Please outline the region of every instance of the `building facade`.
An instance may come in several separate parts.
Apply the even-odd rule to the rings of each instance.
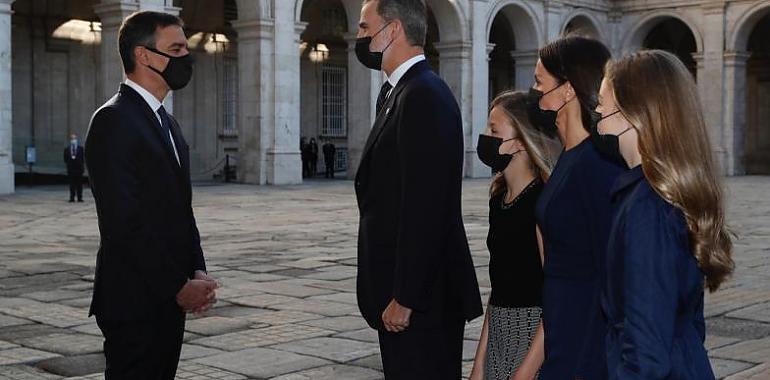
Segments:
[[[336,167],[354,177],[374,116],[374,102],[384,76],[359,65],[353,51],[362,0],[0,0],[0,193],[14,192],[14,173],[30,171],[53,174],[65,172],[61,154],[71,132],[84,137],[92,111],[115,93],[123,77],[116,37],[122,19],[137,10],[157,10],[180,15],[185,21],[189,44],[197,61],[192,83],[166,99],[166,106],[180,121],[191,148],[192,177],[206,180],[221,172],[226,156],[237,169],[237,181],[255,184],[294,184],[301,183],[300,138],[332,141],[338,148]],[[532,85],[537,48],[569,31],[600,38],[617,55],[645,48],[662,48],[676,53],[690,69],[697,80],[714,149],[725,175],[770,174],[770,0],[615,0],[426,0],[430,12],[426,54],[434,70],[446,80],[459,102],[463,117],[466,159],[465,174],[470,177],[487,177],[490,171],[476,159],[475,147],[478,134],[484,130],[490,97],[505,88],[526,89]],[[35,165],[27,165],[29,147],[34,147]],[[323,168],[322,154],[317,167]]]

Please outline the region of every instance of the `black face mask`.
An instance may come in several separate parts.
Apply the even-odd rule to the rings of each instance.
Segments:
[[[521,152],[521,150],[517,151],[512,154],[500,154],[499,151],[501,145],[505,142],[513,140],[514,139],[504,140],[500,138],[482,134],[480,134],[478,139],[477,148],[477,154],[482,163],[488,166],[495,172],[502,172],[509,164],[515,154]]]
[[[193,71],[193,59],[191,54],[179,57],[172,56],[150,47],[144,47],[147,49],[155,53],[168,58],[169,60],[167,66],[162,72],[149,65],[149,68],[159,74],[164,79],[171,90],[178,90],[185,87],[191,79]]]
[[[598,124],[603,120],[620,112],[619,110],[605,116],[603,116],[597,112],[593,111],[591,116],[594,121],[591,131],[591,138],[594,145],[600,153],[609,160],[627,169],[628,165],[620,152],[619,141],[619,137],[633,128],[630,127],[623,131],[617,135],[607,134],[600,134],[598,130]]]
[[[357,39],[356,42],[355,52],[359,62],[369,69],[380,71],[382,68],[383,53],[390,47],[393,42],[392,40],[381,52],[371,52],[369,48],[373,38],[383,31],[391,23],[386,23],[378,32],[371,36],[363,37]]]
[[[541,109],[539,104],[542,97],[554,91],[563,85],[563,83],[554,88],[545,93],[544,93],[533,88],[530,88],[527,101],[528,106],[527,109],[530,122],[548,137],[552,138],[557,136],[558,129],[556,123],[558,112],[569,103],[566,102],[556,110],[545,110]]]

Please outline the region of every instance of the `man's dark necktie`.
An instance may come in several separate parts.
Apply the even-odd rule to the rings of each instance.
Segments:
[[[382,86],[377,99],[376,104],[376,113],[378,116],[385,103],[387,99],[388,95],[388,93],[393,87],[387,80]]]
[[[168,115],[165,110],[166,109],[162,106],[156,111],[160,117],[161,123],[161,128],[164,140],[168,144],[175,161],[176,157],[174,153],[175,149],[172,142],[170,135],[170,123]]]

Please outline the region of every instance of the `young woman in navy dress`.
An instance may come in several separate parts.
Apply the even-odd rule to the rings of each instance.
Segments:
[[[543,236],[544,254],[543,316],[545,337],[545,360],[541,369],[541,377],[545,380],[603,380],[607,378],[604,345],[606,326],[600,307],[600,287],[603,282],[606,248],[610,223],[610,187],[624,168],[606,159],[596,150],[589,137],[595,121],[593,117],[605,65],[611,56],[608,49],[596,40],[573,36],[559,39],[540,49],[535,72],[535,87],[531,89],[530,120],[545,131],[558,134],[564,149],[536,205],[536,218]]]
[[[732,238],[724,223],[723,196],[698,96],[698,90],[691,74],[676,56],[662,51],[644,51],[623,58],[609,65],[600,93],[600,103],[596,111],[601,113],[601,121],[594,137],[597,147],[609,157],[626,162],[633,169],[621,175],[612,190],[614,219],[608,244],[607,275],[602,294],[602,302],[609,326],[606,343],[609,379],[645,379],[708,380],[714,377],[704,345],[705,334],[704,313],[704,287],[714,292],[732,271]]]

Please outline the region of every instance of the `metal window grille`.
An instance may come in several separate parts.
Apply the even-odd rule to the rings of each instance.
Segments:
[[[346,79],[347,71],[345,67],[332,65],[323,65],[321,69],[322,73],[321,119],[322,119],[321,135],[328,137],[347,137],[347,128],[346,124],[347,116],[347,101],[346,92],[347,88]]]
[[[223,102],[223,134],[227,135],[231,135],[235,134],[237,130],[236,119],[238,78],[237,80],[238,73],[237,60],[236,58],[229,57],[224,59],[224,84],[222,100]]]
[[[343,171],[347,170],[348,152],[347,148],[343,147],[339,147],[336,149],[335,162],[334,167],[336,171]]]

